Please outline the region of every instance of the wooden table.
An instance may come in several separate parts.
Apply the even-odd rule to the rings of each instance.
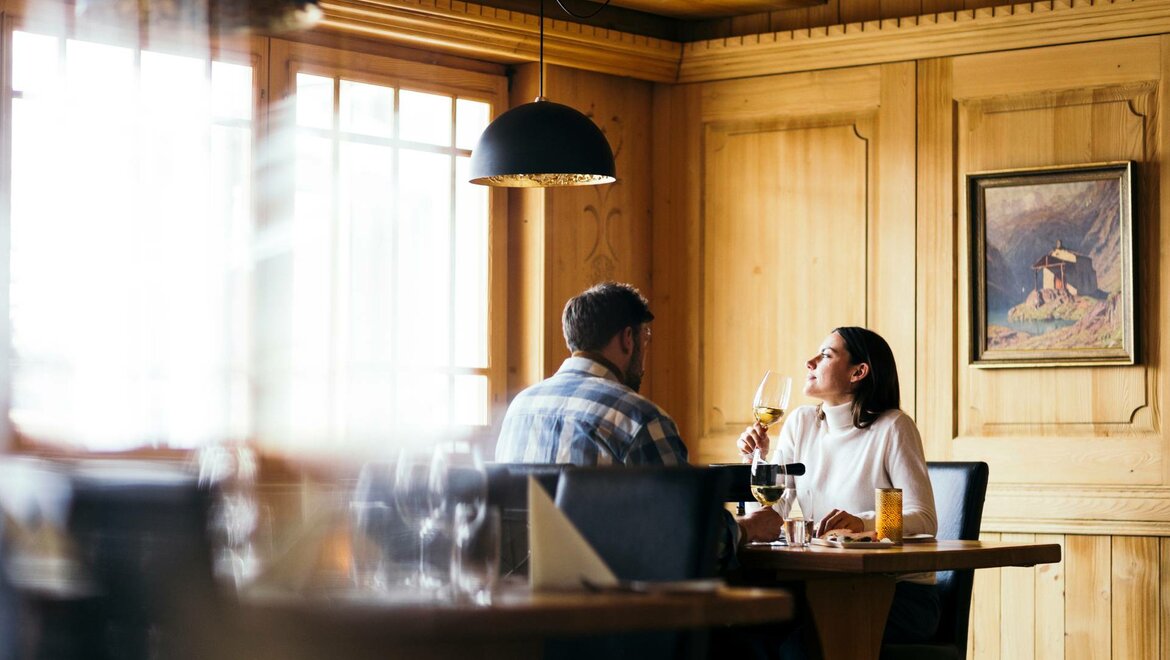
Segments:
[[[506,585],[488,607],[400,602],[387,599],[290,598],[286,595],[252,595],[241,602],[240,622],[242,643],[266,656],[290,659],[343,658],[347,660],[394,657],[411,658],[540,658],[546,638],[654,630],[696,628],[776,622],[791,618],[794,607],[793,598],[788,592],[775,588],[725,587],[710,593],[533,593],[524,585]]]
[[[1011,566],[1030,566],[1061,561],[1061,547],[1056,544],[1033,544],[967,541],[938,541],[883,549],[846,549],[816,546],[803,549],[792,549],[781,546],[750,546],[741,550],[740,559],[746,576],[755,584],[773,584],[778,581],[802,580],[806,586],[806,596],[826,660],[878,658],[885,624],[893,597],[896,578],[900,574]]]

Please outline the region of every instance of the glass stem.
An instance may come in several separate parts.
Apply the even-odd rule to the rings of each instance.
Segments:
[[[425,552],[427,525],[425,521],[420,528],[419,537],[420,544],[419,551],[418,580],[418,586],[422,589],[425,585],[426,581],[425,577],[426,573],[425,568]]]

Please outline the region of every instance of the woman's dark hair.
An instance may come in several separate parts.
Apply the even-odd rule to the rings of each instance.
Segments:
[[[900,408],[900,389],[895,360],[890,345],[879,335],[865,327],[838,327],[832,331],[843,339],[852,364],[865,363],[869,365],[868,374],[855,385],[851,407],[854,426],[858,428],[866,428],[885,411]]]
[[[572,351],[596,351],[602,348],[620,331],[629,326],[638,331],[640,325],[654,320],[646,300],[635,287],[625,283],[605,282],[595,285],[572,298],[566,303],[562,317],[562,326],[568,348]]]

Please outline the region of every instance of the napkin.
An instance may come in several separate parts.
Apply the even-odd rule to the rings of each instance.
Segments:
[[[574,525],[556,505],[543,487],[530,475],[528,484],[529,536],[531,564],[530,571],[530,581],[533,591],[552,590],[583,590],[585,580],[595,587],[617,587],[618,580],[611,570]]]

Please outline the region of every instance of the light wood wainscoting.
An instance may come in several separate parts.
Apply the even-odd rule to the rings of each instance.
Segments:
[[[978,660],[1034,658],[1040,659],[1061,658],[1072,660],[1170,658],[1170,539],[1151,537],[985,533],[982,539],[1062,544],[1062,562],[1030,568],[1002,568],[976,571],[967,658]]]

